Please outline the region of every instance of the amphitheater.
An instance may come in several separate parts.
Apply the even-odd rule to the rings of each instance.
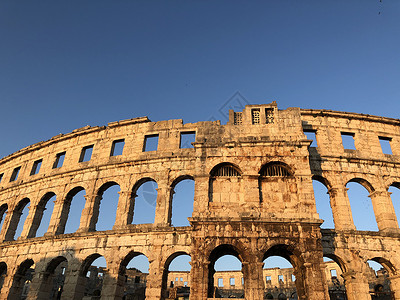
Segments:
[[[362,114],[294,108],[278,110],[277,104],[248,105],[241,111],[230,111],[228,124],[222,125],[218,120],[184,124],[182,120],[152,122],[146,117],[114,122],[102,127],[84,127],[22,149],[0,160],[0,203],[1,233],[0,253],[1,299],[139,299],[126,297],[127,264],[141,253],[149,259],[149,269],[144,286],[146,299],[184,299],[172,294],[169,266],[180,255],[190,255],[191,271],[186,274],[190,283],[190,299],[201,300],[224,297],[216,294],[218,273],[214,268],[216,261],[225,255],[232,255],[241,261],[241,295],[233,297],[249,300],[267,299],[264,260],[272,256],[280,256],[291,262],[296,295],[286,297],[316,300],[341,299],[357,300],[376,299],[400,299],[400,232],[389,188],[400,188],[400,120]],[[351,182],[360,184],[368,191],[379,231],[356,230],[346,185]],[[171,222],[174,190],[181,180],[194,180],[194,198],[188,226],[174,226]],[[137,190],[147,182],[156,182],[157,192],[153,224],[134,224]],[[109,230],[97,230],[103,195],[109,188],[118,185],[120,189],[114,224]],[[328,191],[334,223],[333,229],[321,229],[322,220],[317,210],[312,181],[323,183]],[[380,297],[371,286],[369,260],[381,263],[388,283],[389,295]],[[94,295],[87,291],[88,273],[93,261],[102,256],[108,264],[102,274],[100,290]],[[76,232],[64,233],[76,194],[83,192],[85,200]],[[337,265],[345,294],[332,299],[327,269],[332,262]],[[42,236],[36,236],[48,204],[54,200],[53,208],[47,230]],[[345,137],[354,140],[354,149],[349,149],[341,142]],[[381,142],[390,143],[392,154],[382,152]],[[189,135],[195,138],[189,145],[181,142]],[[309,134],[314,135],[316,144],[312,146]],[[62,282],[56,294],[54,288],[56,282]],[[18,226],[23,229],[16,237]],[[148,147],[155,141],[156,148]],[[121,153],[115,151],[123,145]]]

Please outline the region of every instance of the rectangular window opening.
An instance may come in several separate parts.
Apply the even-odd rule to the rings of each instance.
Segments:
[[[251,110],[252,116],[252,124],[260,124],[260,109],[253,109]]]
[[[124,139],[119,139],[121,140],[117,140],[113,141],[112,145],[111,150],[110,156],[117,156],[122,155],[125,142]]]
[[[1,173],[0,176],[0,183],[2,181],[4,174],[5,173]]]
[[[383,153],[386,154],[392,155],[391,142],[392,139],[388,137],[379,137],[379,139],[381,147]]]
[[[342,142],[342,146],[343,144],[344,149],[356,150],[355,144],[354,142],[354,138],[355,134],[353,133],[341,132]]]
[[[223,278],[218,278],[218,287],[223,287]]]
[[[266,283],[271,283],[271,276],[266,276]]]
[[[15,181],[19,178],[18,177],[21,167],[18,167],[14,169],[11,176],[10,181],[10,182]]]
[[[278,275],[278,281],[280,282],[284,282],[284,278],[283,275]]]
[[[274,123],[274,109],[272,108],[267,108],[265,109],[266,119],[266,124],[270,124]]]
[[[244,285],[244,278],[242,276],[241,280],[241,284]]]
[[[306,136],[308,140],[312,140],[312,142],[310,146],[311,147],[317,147],[316,133],[315,131],[311,131],[307,130],[308,131],[304,131],[304,133]]]
[[[337,278],[337,271],[335,269],[332,269],[330,270],[331,278]]]
[[[83,147],[81,153],[80,157],[79,162],[86,162],[91,160],[91,158],[93,150],[94,145],[91,145]]]
[[[187,288],[188,283],[186,280],[184,283],[185,288],[186,286]]]
[[[156,151],[157,151],[158,146],[158,142],[159,136],[158,134],[153,134],[155,135],[149,135],[145,136],[143,150],[143,152]]]
[[[34,162],[31,170],[30,175],[34,175],[38,174],[42,163],[42,159],[41,159],[39,160],[38,160]]]
[[[194,148],[192,144],[193,143],[195,142],[195,132],[181,132],[180,135],[180,148]]]
[[[295,283],[296,279],[295,275],[292,274],[291,277],[293,283],[294,281]]]
[[[242,125],[242,112],[234,112],[234,125]]]
[[[230,284],[231,286],[235,286],[235,278],[230,278]]]
[[[56,155],[56,158],[53,165],[53,169],[58,168],[60,168],[63,164],[65,158],[66,152],[61,152]]]

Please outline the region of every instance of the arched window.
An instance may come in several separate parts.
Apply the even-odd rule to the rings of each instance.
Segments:
[[[293,176],[293,175],[289,167],[285,164],[281,162],[270,162],[262,167],[259,173],[261,177],[289,177]]]
[[[242,174],[239,168],[229,163],[223,163],[216,166],[212,169],[210,173],[209,188],[209,202],[220,202],[224,203],[231,202],[240,202],[244,196],[242,192],[241,175]]]
[[[229,163],[223,163],[213,168],[213,169],[210,173],[211,177],[239,177],[242,175],[241,174],[238,168]]]

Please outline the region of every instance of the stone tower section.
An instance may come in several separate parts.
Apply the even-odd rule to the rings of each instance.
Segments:
[[[230,111],[228,124],[222,126],[218,120],[184,124],[182,120],[152,122],[146,117],[113,122],[103,127],[84,127],[22,149],[0,160],[0,299],[74,299],[141,299],[158,300],[180,299],[178,288],[174,287],[169,270],[170,263],[180,255],[190,255],[191,273],[182,273],[191,286],[184,292],[193,300],[209,300],[221,297],[215,262],[224,255],[232,255],[241,262],[242,268],[231,282],[237,285],[236,299],[260,300],[271,295],[267,290],[272,280],[265,277],[264,260],[272,256],[282,256],[293,265],[292,281],[296,292],[285,297],[290,299],[329,300],[334,293],[327,265],[339,264],[345,297],[350,300],[368,300],[380,293],[379,285],[372,285],[367,260],[373,260],[381,264],[392,299],[400,299],[400,253],[400,233],[394,207],[388,188],[400,188],[400,120],[343,112],[294,108],[279,110],[275,101],[269,104],[248,105],[241,111]],[[346,187],[349,182],[359,183],[368,191],[379,231],[365,231],[356,229]],[[188,179],[194,181],[194,198],[188,226],[174,226],[172,220],[175,209],[173,200],[176,187],[180,182]],[[328,190],[334,225],[333,229],[320,229],[323,221],[317,211],[313,180],[322,183]],[[152,222],[140,223],[134,221],[142,213],[138,211],[139,193],[142,185],[150,182],[156,186],[154,204],[147,214],[152,214]],[[112,217],[113,227],[101,231],[101,209],[104,205],[105,192],[112,186],[119,186],[117,209]],[[146,274],[127,267],[132,258],[142,254],[148,258],[149,270]],[[81,216],[71,216],[72,199],[80,193],[85,195]],[[41,237],[38,232],[50,202],[54,203],[46,231]],[[341,143],[344,136],[354,140],[354,149],[348,149]],[[108,265],[97,269],[91,263],[102,256]],[[392,154],[382,153],[381,141],[390,143]],[[76,232],[66,233],[67,225],[74,218],[76,223]],[[310,133],[316,137],[314,142],[306,136]],[[136,298],[129,298],[134,286]],[[193,137],[193,141],[184,143],[187,136]],[[326,264],[324,257],[334,261]]]

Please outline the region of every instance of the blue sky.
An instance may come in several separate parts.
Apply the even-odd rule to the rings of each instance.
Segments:
[[[400,100],[400,0],[390,0],[270,1],[223,1],[124,1],[52,1],[2,0],[0,4],[0,113],[2,124],[0,131],[0,158],[27,146],[86,125],[104,125],[109,122],[147,115],[153,121],[182,118],[185,123],[226,118],[219,110],[238,90],[249,103],[267,103],[276,100],[279,108],[297,107],[357,112],[399,118]]]

